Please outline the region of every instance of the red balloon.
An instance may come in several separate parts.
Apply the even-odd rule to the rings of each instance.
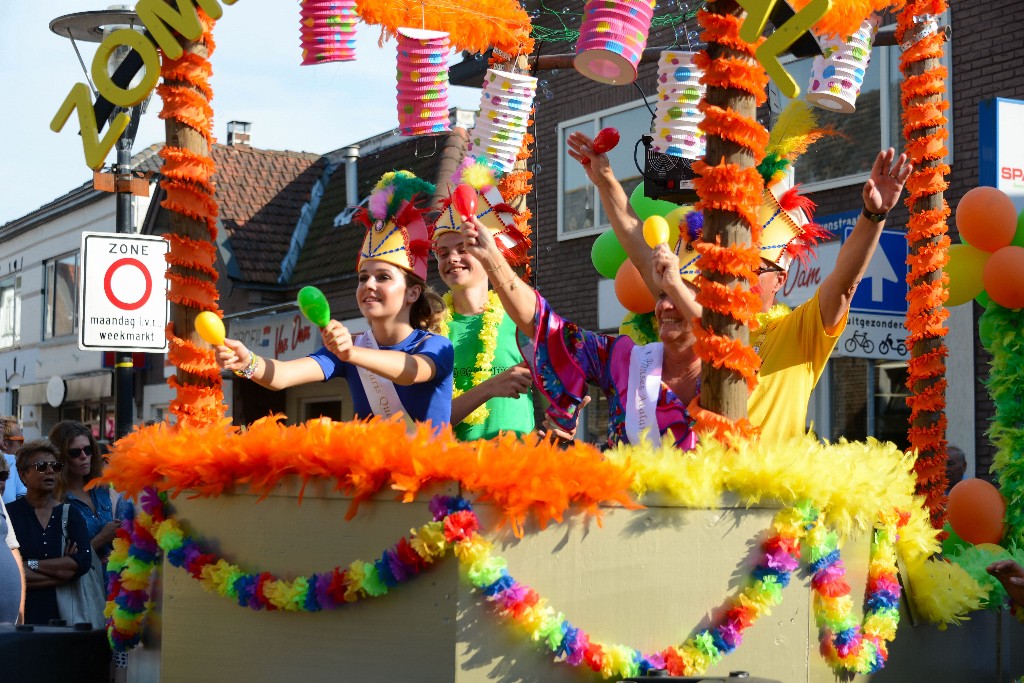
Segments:
[[[992,543],[999,544],[1003,535],[1003,525],[1006,506],[1003,497],[991,483],[977,478],[963,480],[955,485],[950,492],[947,505],[948,521],[955,532],[963,539],[973,544]]]
[[[478,196],[477,191],[471,186],[467,184],[459,184],[452,193],[452,204],[463,222],[467,221],[470,217],[476,215],[476,208]]]
[[[993,252],[1010,244],[1016,232],[1017,212],[1011,199],[1002,191],[992,187],[981,186],[972,189],[963,196],[956,209],[956,224],[962,240],[983,251]]]
[[[655,301],[638,270],[628,258],[618,269],[615,279],[615,292],[620,303],[629,311],[640,314],[649,313],[654,310]]]
[[[1013,309],[1024,308],[1024,247],[1014,246],[1008,246],[995,251],[986,262],[982,274],[985,290],[991,300],[1003,307]]]

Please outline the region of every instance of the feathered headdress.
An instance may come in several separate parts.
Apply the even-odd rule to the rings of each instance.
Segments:
[[[819,128],[811,107],[801,101],[794,101],[782,112],[769,137],[764,158],[758,166],[766,186],[760,211],[761,233],[761,256],[787,270],[794,259],[803,260],[812,255],[815,244],[832,235],[813,221],[814,202],[799,193],[799,185],[790,188],[787,172],[795,160],[820,138],[835,134],[830,128]]]
[[[356,212],[355,219],[366,226],[367,230],[357,261],[357,268],[361,266],[362,261],[371,259],[384,261],[404,269],[426,281],[427,275],[427,263],[430,251],[430,234],[423,217],[424,211],[416,206],[415,202],[431,195],[435,189],[432,184],[417,177],[409,171],[402,170],[385,174],[375,186],[370,196],[367,207]]]
[[[459,184],[467,184],[477,190],[478,198],[476,212],[478,220],[494,234],[496,243],[511,266],[523,266],[528,265],[530,241],[517,227],[518,214],[514,208],[507,204],[497,187],[498,183],[493,167],[483,158],[466,157],[459,166],[452,178],[452,183],[447,189],[449,195],[439,203],[440,213],[433,227],[433,240],[446,233],[459,231],[461,224],[452,205],[451,193]]]

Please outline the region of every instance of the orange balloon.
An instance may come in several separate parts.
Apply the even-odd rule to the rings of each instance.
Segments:
[[[1006,246],[994,252],[989,258],[984,267],[982,275],[985,289],[990,299],[1001,306],[1012,309],[1024,308],[1024,247],[1014,246]]]
[[[1010,244],[1014,237],[1016,231],[1017,211],[1011,199],[1003,192],[995,188],[982,186],[974,188],[967,192],[960,201],[956,209],[956,224],[962,240],[983,251],[994,252]]]
[[[989,482],[977,478],[963,480],[955,485],[950,492],[947,505],[948,521],[955,532],[963,539],[975,545],[987,543],[998,544],[1003,534],[1003,521],[1005,513],[1005,501],[997,489]]]
[[[649,313],[654,310],[655,301],[638,270],[628,258],[618,269],[615,279],[615,292],[620,303],[629,311],[640,314]]]

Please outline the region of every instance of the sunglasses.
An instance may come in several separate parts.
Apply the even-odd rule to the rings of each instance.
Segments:
[[[69,448],[68,453],[69,457],[74,458],[82,457],[83,455],[88,456],[92,456],[92,449],[90,445],[86,447],[78,448]]]
[[[4,471],[0,471],[0,482],[6,481],[9,479],[10,473],[10,472],[6,470]]]
[[[40,461],[31,464],[39,474],[46,473],[49,468],[55,473],[60,473],[64,467],[63,463],[58,462]]]
[[[781,272],[785,272],[784,269],[775,264],[769,265],[765,264],[755,270],[755,274],[760,275],[767,273]]]

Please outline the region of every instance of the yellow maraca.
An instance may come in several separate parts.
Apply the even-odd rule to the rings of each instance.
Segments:
[[[194,323],[196,331],[204,341],[214,346],[223,345],[226,334],[225,327],[221,318],[211,311],[202,311],[196,317]]]
[[[670,229],[667,221],[663,216],[654,215],[645,220],[643,226],[643,235],[646,242],[652,249],[661,244],[668,242]]]

